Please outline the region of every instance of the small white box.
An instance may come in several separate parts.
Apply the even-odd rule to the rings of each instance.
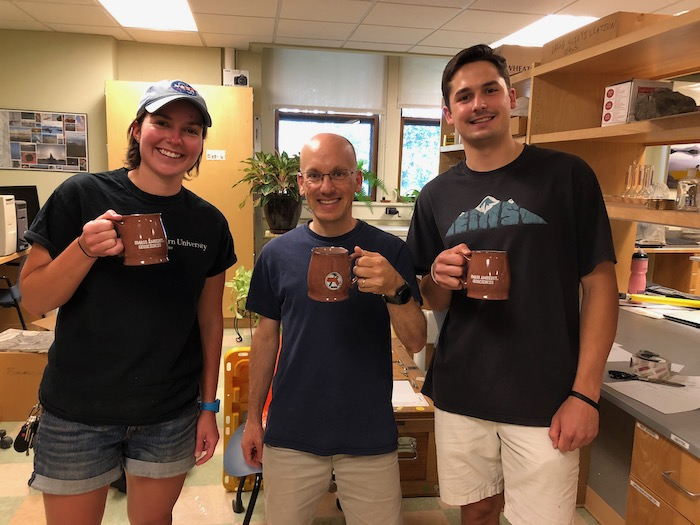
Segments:
[[[667,81],[659,81],[634,79],[629,81],[605,87],[601,126],[606,126],[635,121],[634,113],[636,102],[638,98],[664,89],[673,89],[673,82]]]
[[[249,70],[223,69],[223,85],[225,86],[248,87],[250,83],[249,80]]]

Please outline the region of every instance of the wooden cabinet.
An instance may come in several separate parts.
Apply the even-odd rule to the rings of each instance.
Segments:
[[[605,86],[635,78],[648,79],[667,79],[700,72],[700,46],[697,41],[700,30],[700,10],[695,10],[680,16],[673,17],[560,59],[532,68],[530,118],[527,139],[528,143],[569,152],[584,158],[596,172],[604,195],[619,195],[623,192],[627,168],[634,161],[641,162],[646,146],[698,142],[700,138],[700,112],[665,117],[638,122],[600,127]],[[607,206],[613,229],[618,261],[629,261],[633,252],[637,221],[700,229],[700,213],[665,210],[649,210],[641,206],[610,202]],[[617,264],[618,283],[627,283],[629,276],[629,264]]]
[[[662,524],[700,524],[700,460],[653,430],[637,422],[635,431],[626,514],[626,523],[631,525]]]

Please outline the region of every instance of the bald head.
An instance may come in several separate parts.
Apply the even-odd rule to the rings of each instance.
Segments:
[[[300,166],[302,172],[306,171],[308,162],[336,161],[345,164],[342,168],[349,169],[354,169],[357,165],[355,149],[349,140],[340,135],[329,133],[322,133],[314,136],[302,147],[300,155]]]

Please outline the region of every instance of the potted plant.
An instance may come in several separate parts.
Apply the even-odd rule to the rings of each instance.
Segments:
[[[251,328],[258,323],[258,315],[245,309],[253,270],[247,270],[241,265],[236,271],[232,279],[226,281],[225,286],[231,289],[231,304],[228,309],[235,313],[234,326],[237,336],[237,342],[242,341],[238,326],[239,321],[248,317],[250,321]]]
[[[296,227],[301,213],[301,199],[296,175],[299,171],[299,155],[290,156],[285,152],[257,152],[251,157],[243,161],[248,166],[243,170],[245,174],[233,187],[243,183],[248,183],[250,187],[249,195],[241,202],[240,207],[244,206],[249,196],[253,198],[254,205],[262,208],[266,219],[272,233],[283,233]]]
[[[368,184],[371,192],[372,188],[378,188],[386,193],[386,187],[381,179],[380,180],[376,173],[365,168],[365,161],[363,158],[362,160],[358,160],[357,169],[361,171],[363,176],[363,181]],[[356,200],[363,202],[371,209],[373,209],[371,196],[366,193],[364,187],[362,187],[359,192],[354,193]]]

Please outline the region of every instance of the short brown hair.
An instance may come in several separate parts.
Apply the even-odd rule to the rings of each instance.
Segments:
[[[451,81],[458,70],[466,64],[481,61],[486,61],[492,63],[496,68],[500,76],[504,79],[506,86],[510,89],[511,86],[506,59],[502,55],[495,53],[493,49],[487,45],[483,44],[479,44],[463,50],[456,54],[448,63],[443,71],[441,87],[444,103],[448,108],[450,107]]]

